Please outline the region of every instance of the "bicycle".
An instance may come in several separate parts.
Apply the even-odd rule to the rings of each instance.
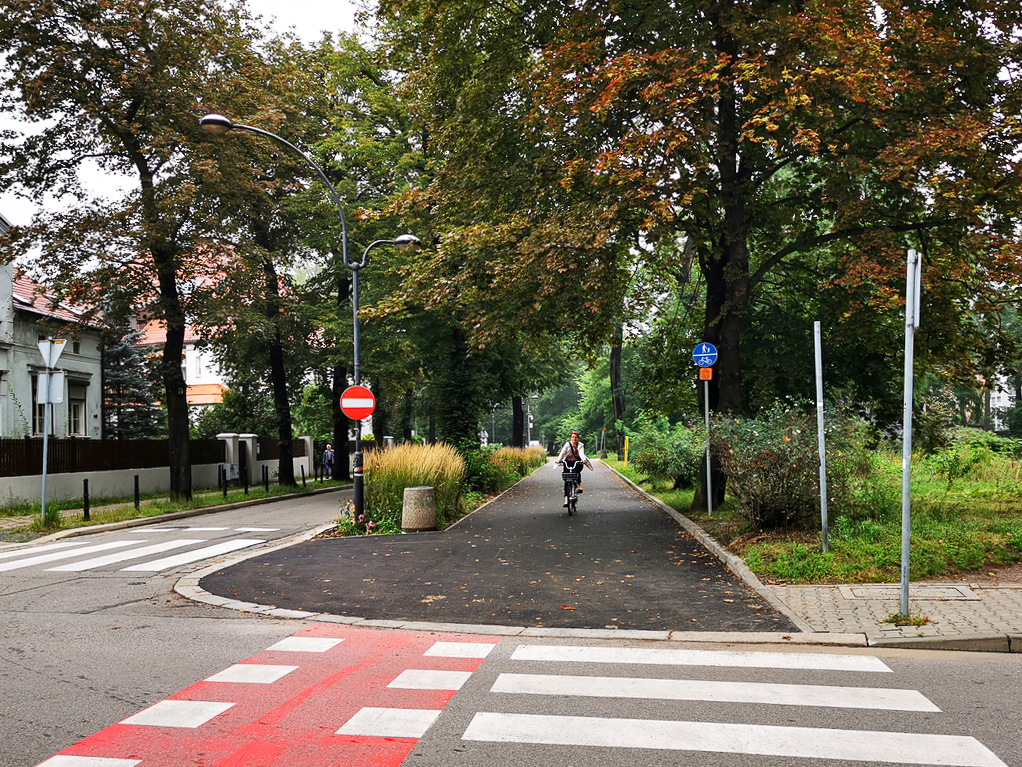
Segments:
[[[562,470],[562,478],[564,482],[565,494],[567,501],[567,508],[569,516],[573,515],[577,509],[578,489],[580,482],[580,475],[583,464],[582,460],[574,462],[564,462]]]

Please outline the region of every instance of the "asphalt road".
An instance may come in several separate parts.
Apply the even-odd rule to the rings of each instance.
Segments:
[[[690,631],[785,632],[797,629],[658,508],[597,462],[595,472],[585,472],[585,490],[575,517],[563,510],[559,470],[551,463],[446,532],[401,535],[317,539],[246,560],[203,578],[200,587],[219,596],[285,608],[367,618],[561,628],[605,628]]]

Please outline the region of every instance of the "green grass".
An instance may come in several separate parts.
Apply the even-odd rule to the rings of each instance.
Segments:
[[[872,473],[860,480],[854,508],[829,509],[829,552],[823,552],[821,530],[763,531],[750,528],[728,502],[708,517],[705,509],[692,509],[692,491],[675,491],[651,483],[635,469],[613,461],[606,461],[655,496],[692,519],[729,550],[742,557],[751,570],[766,582],[797,583],[848,583],[897,582],[900,578],[901,548],[901,456],[884,454]],[[912,580],[934,580],[974,570],[1022,561],[1022,463],[991,454],[949,482],[936,461],[918,459],[913,465],[910,547],[910,573]]]

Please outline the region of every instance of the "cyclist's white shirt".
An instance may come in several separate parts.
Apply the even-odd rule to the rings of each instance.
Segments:
[[[562,462],[572,446],[570,440],[565,443],[560,452],[557,459],[557,462]],[[588,460],[586,456],[583,443],[580,440],[577,446],[578,454],[582,462],[588,464]]]

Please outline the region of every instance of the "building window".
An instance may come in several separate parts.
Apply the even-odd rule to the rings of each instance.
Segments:
[[[87,423],[86,418],[86,399],[87,385],[71,383],[68,388],[68,435],[85,436]]]
[[[32,376],[32,434],[43,436],[45,427],[46,405],[38,402],[38,375]],[[53,435],[53,425],[51,420],[51,425],[50,434]]]

